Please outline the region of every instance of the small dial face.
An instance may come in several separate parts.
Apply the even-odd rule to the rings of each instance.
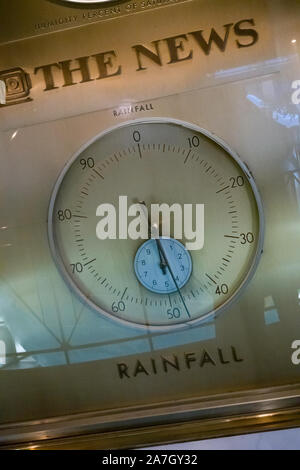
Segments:
[[[135,273],[140,283],[150,291],[159,294],[168,294],[173,293],[185,286],[189,279],[192,271],[192,262],[190,254],[182,244],[177,240],[165,238],[161,238],[160,242],[168,261],[170,264],[170,270],[167,266],[159,247],[157,240],[151,239],[141,245],[136,254],[134,262]],[[172,277],[171,272],[173,273],[175,280]]]
[[[262,249],[263,229],[261,204],[255,184],[245,165],[221,141],[195,126],[177,121],[156,118],[149,120],[135,121],[120,125],[99,135],[81,149],[64,168],[55,186],[50,202],[48,228],[51,251],[59,268],[65,279],[83,300],[102,315],[108,315],[135,325],[163,328],[184,326],[208,318],[232,303],[253,275]],[[165,238],[146,240],[127,236],[119,214],[127,211],[121,198],[129,207],[143,200],[147,206],[165,204],[169,207],[176,203],[180,208],[202,206],[203,219],[197,228],[202,241],[186,250],[196,232],[194,218],[191,227],[184,224],[180,238],[171,231],[168,242]],[[99,239],[97,229],[100,218],[99,207],[102,203],[116,208],[116,218],[113,222],[114,238]],[[128,224],[132,218],[128,208]]]

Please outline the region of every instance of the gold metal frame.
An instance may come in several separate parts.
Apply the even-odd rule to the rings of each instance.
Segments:
[[[300,384],[290,386],[256,390],[182,401],[174,403],[160,403],[155,406],[143,406],[132,408],[110,410],[103,412],[87,413],[50,419],[0,426],[0,448],[6,449],[50,450],[63,449],[116,449],[140,447],[165,443],[184,442],[194,440],[296,427],[300,426]]]
[[[294,383],[263,388],[254,388],[232,393],[193,397],[188,399],[73,414],[20,422],[13,422],[0,425],[0,449],[35,449],[39,450],[74,449],[117,449],[144,447],[156,444],[170,443],[296,427],[300,427],[300,382],[298,369],[293,369]],[[34,77],[33,102],[22,105],[13,113],[13,105],[6,109],[12,116],[7,122],[8,127],[18,129],[31,122],[24,118],[31,113],[24,107],[37,105],[35,124],[48,121],[48,116],[41,111],[49,105],[58,108],[57,119],[64,119],[63,102],[69,85],[60,80],[59,93],[51,96],[45,90],[40,70],[37,76],[34,68],[41,69],[47,62],[73,60],[77,57],[77,48],[70,47],[78,36],[79,27],[87,26],[91,29],[86,33],[86,48],[78,48],[88,61],[96,51],[93,40],[97,33],[98,41],[105,44],[105,33],[114,15],[89,17],[83,14],[93,5],[61,0],[31,0],[27,5],[21,0],[13,2],[4,2],[0,8],[6,21],[0,36],[1,47],[5,52],[1,61],[2,79],[14,71],[19,79],[19,93],[11,94],[11,105],[30,98],[31,85],[30,77]],[[242,7],[237,8],[235,3],[215,2],[219,8],[218,18],[227,17],[233,12],[233,17],[240,20],[253,17],[259,33],[259,41],[254,48],[242,49],[246,46],[236,41],[233,49],[220,51],[223,62],[219,63],[217,54],[210,57],[210,63],[205,61],[205,54],[200,56],[203,67],[198,67],[197,62],[188,62],[190,68],[182,69],[183,89],[172,83],[166,96],[164,86],[151,89],[147,96],[143,96],[143,91],[153,79],[157,69],[148,70],[142,91],[134,93],[136,103],[142,103],[151,96],[154,103],[158,98],[168,99],[160,109],[153,109],[152,117],[158,112],[164,115],[165,103],[170,103],[176,93],[216,86],[234,84],[238,80],[259,79],[259,77],[270,77],[286,96],[286,85],[276,77],[281,77],[281,70],[291,71],[286,64],[294,65],[290,59],[296,55],[290,43],[292,30],[298,31],[293,12],[297,0],[286,2],[269,2],[250,2],[254,9],[248,10],[247,2],[238,2]],[[160,20],[155,12],[148,14],[155,28],[149,34],[138,38],[138,42],[165,41],[171,35],[191,31],[190,26],[180,30],[183,16],[190,2],[179,0],[180,6],[178,17],[174,17],[179,27],[171,32],[163,27],[170,14],[162,7]],[[133,67],[112,90],[116,98],[109,106],[101,105],[97,112],[105,113],[122,103],[121,88],[127,84],[134,87],[141,74]],[[182,64],[173,70],[170,56],[163,58],[160,78],[169,75],[173,81]],[[124,54],[124,62],[128,58],[137,39],[129,35],[124,44],[117,44],[117,52]],[[225,77],[218,76],[214,82],[209,74],[209,64],[217,64],[217,70],[224,65],[232,75]],[[82,112],[93,112],[94,93],[87,94],[88,106],[85,110],[74,106],[66,118],[77,116]],[[122,11],[116,18],[130,15],[138,21],[147,12],[140,7],[141,0],[137,0],[138,8],[133,12]],[[210,22],[209,10],[214,11],[208,1],[206,9],[201,6],[199,25]],[[52,20],[65,15],[67,5],[71,16],[78,12],[76,21],[57,23]],[[258,119],[255,129],[261,124],[260,117],[249,108],[248,118],[251,123]],[[32,386],[27,395],[31,398],[30,390],[43,393],[47,383],[38,376],[36,381],[44,386],[41,390]],[[188,119],[189,112],[182,114],[179,104],[174,117]],[[273,158],[272,152],[267,152],[261,165],[267,165]],[[49,377],[62,376],[64,369],[53,369]],[[74,104],[80,96],[79,85],[74,87]],[[23,381],[17,376],[18,385],[25,398]],[[251,64],[247,72],[236,73],[237,64],[242,69]],[[244,149],[250,153],[254,133]],[[234,100],[241,95],[232,87],[231,92]],[[276,186],[268,194],[269,202],[277,191]],[[116,0],[112,5],[125,5],[124,0]],[[115,40],[115,28],[111,28],[112,45]],[[51,55],[56,47],[59,51],[55,60]],[[126,30],[124,26],[119,29],[123,39]],[[272,108],[270,103],[265,111],[271,115]],[[293,366],[288,362],[282,364],[290,370]],[[61,49],[62,40],[66,36],[66,45]],[[274,34],[279,24],[281,35]],[[290,155],[291,169],[296,167]],[[12,386],[6,392],[12,398]],[[278,126],[278,143],[282,135]],[[241,118],[236,114],[233,125]],[[16,2],[18,6],[19,15],[15,15]],[[38,183],[45,186],[46,177]],[[191,9],[191,18],[198,11]],[[203,122],[212,122],[212,115]],[[33,165],[34,160],[28,160],[27,165]],[[257,131],[257,139],[262,139],[261,134]],[[18,173],[23,177],[21,166]],[[23,64],[17,63],[21,56]],[[292,210],[288,216],[293,220]],[[224,127],[224,138],[228,133]],[[173,110],[171,105],[166,114]],[[275,368],[277,361],[271,361]],[[271,126],[266,122],[266,130]],[[25,406],[22,400],[19,407]],[[26,351],[24,357],[32,352]],[[199,116],[194,119],[202,121]]]

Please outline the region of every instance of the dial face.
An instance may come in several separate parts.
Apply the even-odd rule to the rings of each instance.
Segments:
[[[177,121],[155,118],[126,123],[104,132],[80,149],[63,170],[54,188],[50,203],[48,222],[50,247],[56,262],[65,279],[84,301],[101,314],[108,315],[135,325],[162,328],[182,326],[200,321],[222,311],[236,299],[254,273],[262,249],[263,229],[261,202],[253,179],[246,167],[220,140],[193,125]],[[184,211],[187,206],[192,208],[190,214],[198,207],[203,207],[201,223],[195,225],[197,218],[192,219],[192,226],[186,227],[185,212],[182,221],[182,234],[180,238],[171,223],[170,238],[144,239],[126,237],[119,217],[120,199],[125,197],[128,207],[141,201],[149,208],[156,204],[179,205]],[[99,239],[97,228],[99,221],[99,207],[102,203],[116,207],[115,233],[113,238]],[[194,244],[197,234],[203,243]],[[189,252],[184,248],[190,244]]]
[[[169,294],[177,291],[178,287],[180,290],[189,280],[192,270],[192,262],[190,254],[186,248],[177,240],[169,238],[161,238],[160,241],[162,247],[170,264],[170,270],[168,267],[160,251],[160,247],[155,239],[150,239],[140,246],[135,256],[134,265],[136,275],[141,284],[149,290],[155,293],[162,294]],[[175,276],[175,282],[172,277],[171,273]]]

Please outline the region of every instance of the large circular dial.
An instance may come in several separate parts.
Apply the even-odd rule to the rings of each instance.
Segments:
[[[65,279],[84,301],[99,312],[136,325],[162,328],[189,325],[214,315],[233,302],[254,273],[262,249],[263,229],[261,202],[253,179],[247,168],[223,142],[196,126],[179,121],[155,118],[128,122],[102,133],[80,149],[63,170],[55,186],[50,203],[48,223],[50,246],[55,260]],[[139,206],[150,208],[169,207],[169,236],[162,236],[163,212],[158,210],[159,217],[153,225],[157,230],[155,238],[151,230],[152,220],[148,219],[148,232],[136,231],[140,236],[133,236],[129,229],[131,221],[137,226],[137,216],[144,217],[136,211]]]

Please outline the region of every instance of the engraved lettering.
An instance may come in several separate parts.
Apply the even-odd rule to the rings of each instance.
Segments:
[[[145,65],[144,67],[141,60],[141,55],[145,56],[153,62],[160,66],[162,66],[162,62],[160,54],[159,45],[160,41],[159,40],[157,41],[153,41],[152,43],[155,49],[155,52],[154,52],[142,45],[136,45],[132,46],[132,49],[135,50],[138,66],[137,71],[144,70],[148,69]]]
[[[191,49],[188,54],[184,56],[180,56],[179,51],[184,52],[185,50],[184,46],[184,42],[188,40],[187,36],[185,34],[163,39],[166,41],[169,51],[170,59],[169,64],[183,61],[187,60],[192,59],[193,55],[193,51]]]
[[[243,358],[239,358],[237,352],[236,353],[236,348],[233,346],[231,346],[232,356],[234,361],[237,362],[243,362],[244,360]]]
[[[147,375],[149,375],[148,371],[146,369],[141,362],[141,361],[138,360],[136,363],[136,366],[134,370],[133,376],[136,377],[138,374],[143,373]]]
[[[167,367],[168,365],[178,370],[180,370],[178,358],[177,356],[173,355],[173,360],[168,359],[162,356],[161,356],[163,368],[165,372],[168,372],[168,368]]]
[[[214,42],[220,51],[224,52],[226,48],[230,30],[233,23],[222,26],[225,28],[225,35],[223,39],[212,27],[209,39],[207,42],[203,36],[203,30],[191,32],[188,34],[192,35],[200,47],[206,55],[210,55],[212,44]]]
[[[200,367],[202,367],[206,364],[211,364],[215,366],[216,366],[216,364],[212,357],[209,354],[205,349],[202,354],[202,356],[200,360]]]
[[[115,68],[114,60],[117,56],[115,50],[105,52],[96,54],[92,56],[96,59],[97,64],[99,73],[99,75],[96,79],[102,79],[118,75],[122,74],[121,73],[121,65],[117,66],[117,69],[113,70],[109,70]]]
[[[58,88],[58,86],[55,86],[54,79],[52,71],[52,68],[55,67],[59,69],[61,68],[59,64],[57,63],[54,63],[46,65],[43,66],[35,67],[34,72],[36,75],[39,70],[42,70],[46,87],[44,90],[45,91],[53,90]]]
[[[158,374],[157,373],[156,363],[155,360],[151,358],[151,360],[152,370],[154,374]]]
[[[179,372],[197,370],[193,367],[193,363],[199,365],[199,369],[208,364],[219,367],[223,367],[225,364],[228,367],[234,363],[241,363],[245,360],[238,354],[237,350],[234,346],[230,346],[232,361],[226,355],[223,348],[215,348],[215,354],[213,355],[204,348],[197,352],[187,352],[180,356],[176,354],[172,354],[165,356],[161,355],[156,358],[151,357],[145,358],[142,361],[137,359],[130,363],[117,363],[118,374],[121,379],[137,377],[138,375],[147,376],[163,374],[167,374],[174,369]],[[299,354],[299,349],[296,353]]]
[[[186,353],[184,354],[185,360],[185,362],[188,369],[192,368],[191,367],[191,363],[196,361],[195,354],[196,353]]]
[[[78,83],[82,83],[91,81],[94,79],[91,79],[88,64],[89,57],[81,57],[73,60],[75,60],[79,63],[79,67],[78,67],[71,69],[70,66],[73,61],[71,60],[67,60],[59,62],[61,66],[63,74],[64,80],[64,87],[70,86],[74,85]],[[77,71],[81,71],[82,80],[79,82],[74,82],[73,79],[73,73]]]
[[[218,353],[221,365],[222,364],[227,364],[231,362],[229,360],[225,360],[224,357],[222,349],[218,348]]]
[[[236,45],[237,43],[238,48],[247,47],[249,47],[253,45],[258,41],[258,36],[259,38],[257,31],[253,29],[245,29],[240,27],[241,25],[245,23],[249,23],[250,25],[255,26],[255,24],[254,19],[246,19],[240,21],[234,25],[234,31],[237,36],[250,36],[252,39],[252,41],[245,44],[240,42],[239,40],[236,40]]]
[[[131,106],[123,106],[119,108],[112,111],[114,117],[115,116],[116,117],[124,115],[136,113],[141,112],[154,110],[153,104],[151,103],[147,103],[147,104]]]
[[[119,376],[122,379],[125,375],[127,378],[131,378],[130,377],[128,374],[128,365],[124,363],[119,363],[117,365]]]

